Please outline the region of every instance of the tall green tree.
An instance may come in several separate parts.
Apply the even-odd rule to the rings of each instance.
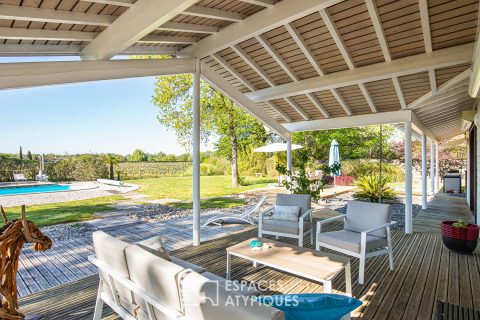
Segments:
[[[109,179],[114,180],[114,166],[120,162],[122,158],[121,156],[114,154],[110,153],[102,156],[102,158],[104,162],[109,168]]]
[[[27,159],[29,160],[33,160],[32,154],[30,150],[27,152]]]
[[[22,146],[20,146],[19,151],[19,159],[22,160],[23,160],[23,155]]]
[[[128,159],[129,161],[136,162],[148,161],[148,156],[144,151],[140,149],[136,149]]]
[[[213,137],[217,139],[216,146],[219,152],[230,159],[231,167],[232,186],[236,187],[240,185],[238,169],[239,153],[258,142],[266,139],[266,131],[261,124],[226,97],[203,81],[200,86],[201,94],[201,143],[206,143]],[[192,108],[193,104],[192,89],[192,75],[181,75],[157,77],[155,84],[155,93],[153,97],[153,102],[159,109],[158,120],[168,128],[176,133],[178,142],[186,149],[190,149],[192,142]]]

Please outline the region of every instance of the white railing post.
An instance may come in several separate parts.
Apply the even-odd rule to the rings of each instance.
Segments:
[[[434,142],[431,138],[430,140],[430,195],[432,195],[433,196],[435,192],[435,158],[434,156],[435,152],[434,147],[435,149]]]
[[[291,172],[292,168],[292,145],[291,136],[287,141],[287,170]]]
[[[196,58],[195,65],[195,72],[193,76],[193,149],[192,147],[193,155],[193,206],[193,227],[192,229],[193,245],[196,246],[200,245],[200,172],[200,74],[201,76],[200,67],[200,60]]]
[[[422,209],[426,209],[427,207],[427,166],[426,161],[427,163],[426,152],[426,136],[423,132],[421,136],[422,148],[422,199]]]
[[[413,232],[412,213],[412,122],[405,122],[404,132],[405,138],[404,142],[405,148],[405,233],[410,234]]]

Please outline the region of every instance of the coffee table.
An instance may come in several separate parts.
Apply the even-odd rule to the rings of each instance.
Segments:
[[[231,256],[239,257],[251,261],[255,265],[260,264],[281,271],[285,272],[314,281],[324,284],[324,293],[332,293],[332,281],[341,272],[345,272],[346,294],[351,296],[352,292],[351,281],[351,269],[350,258],[343,256],[318,251],[263,238],[253,238],[227,248],[227,263],[226,278],[230,280],[231,270]],[[249,246],[250,240],[257,239],[269,245],[270,249],[264,249],[260,251],[253,251]]]

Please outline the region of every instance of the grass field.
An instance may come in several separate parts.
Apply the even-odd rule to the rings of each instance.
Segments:
[[[145,194],[154,199],[160,199],[164,198],[184,200],[192,200],[192,177],[187,176],[185,177],[168,177],[132,180],[127,182],[139,185],[142,188],[138,191]],[[201,187],[201,198],[207,198],[218,197],[235,194],[248,190],[264,187],[275,180],[269,179],[252,177],[247,179],[247,185],[236,188],[231,187],[231,176],[202,176],[200,181]]]
[[[112,206],[118,201],[124,199],[122,196],[110,196],[92,199],[41,205],[33,205],[27,207],[27,218],[37,224],[37,226],[46,226],[61,223],[78,222],[92,219],[95,212],[99,212],[111,210],[115,207]],[[21,209],[20,207],[5,208],[8,219],[20,218]]]

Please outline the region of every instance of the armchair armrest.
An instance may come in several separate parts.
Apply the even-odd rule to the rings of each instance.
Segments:
[[[264,214],[268,213],[274,210],[274,208],[276,207],[272,206],[270,207],[269,207],[259,212],[259,220],[263,220],[263,218]]]
[[[308,210],[304,213],[304,214],[299,217],[299,221],[305,220],[305,218],[309,216],[310,214],[311,216],[312,210],[310,209]]]
[[[303,234],[304,222],[305,219],[308,218],[310,222],[311,220],[311,218],[312,210],[310,209],[305,212],[305,213],[300,216],[298,221],[299,225],[300,234]],[[311,225],[310,228],[312,227]]]
[[[390,227],[398,223],[396,221],[392,221],[389,223],[383,224],[379,226],[368,229],[361,232],[363,234],[367,234],[380,229]]]
[[[332,222],[337,220],[344,219],[345,219],[346,215],[347,214],[343,214],[341,215],[325,219],[318,221],[317,222],[317,234],[321,232],[321,226],[324,224]]]

